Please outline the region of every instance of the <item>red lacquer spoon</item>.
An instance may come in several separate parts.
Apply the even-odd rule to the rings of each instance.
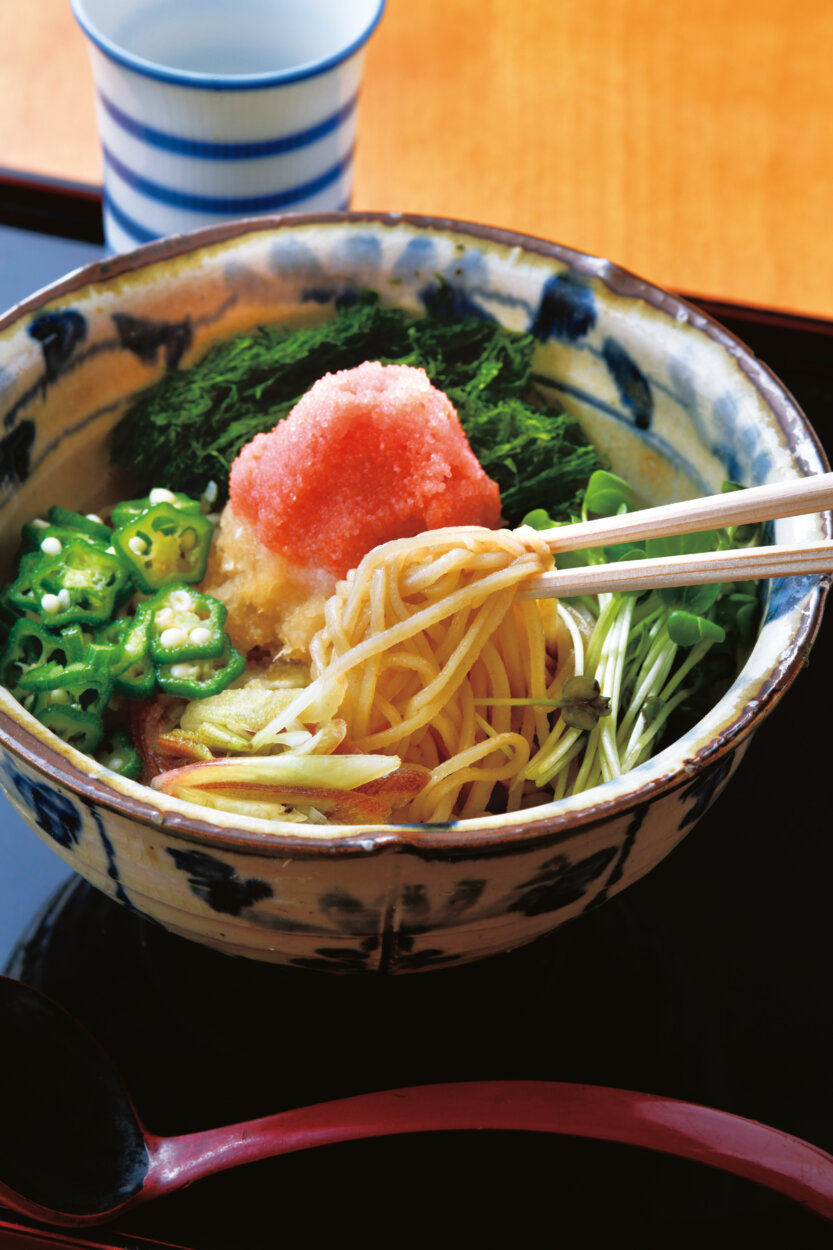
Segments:
[[[236,1165],[332,1143],[404,1133],[444,1130],[523,1130],[579,1136],[636,1145],[704,1163],[765,1185],[833,1221],[833,1156],[797,1138],[741,1117],[668,1098],[596,1086],[537,1081],[492,1081],[411,1087],[345,1098],[190,1135],[162,1138],[145,1131],[112,1061],[79,1022],[48,998],[15,980],[0,976],[0,1035],[4,1068],[0,1088],[0,1200],[34,1219],[67,1226],[91,1225],[113,1219],[131,1207]]]

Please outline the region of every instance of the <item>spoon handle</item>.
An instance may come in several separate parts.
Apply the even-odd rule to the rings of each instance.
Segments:
[[[492,1081],[411,1087],[362,1095],[289,1111],[221,1129],[168,1139],[149,1138],[153,1161],[151,1185],[167,1192],[211,1173],[240,1164],[321,1145],[393,1134],[452,1129],[526,1130],[586,1137],[646,1147],[711,1165],[768,1187],[833,1221],[833,1156],[810,1144],[778,1130],[732,1114],[660,1096],[596,1086],[538,1081]]]

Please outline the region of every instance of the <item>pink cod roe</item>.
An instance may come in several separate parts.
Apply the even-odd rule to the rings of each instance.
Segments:
[[[501,524],[499,486],[486,475],[471,450],[454,407],[447,396],[433,386],[422,368],[367,362],[357,367],[321,377],[271,433],[258,435],[240,452],[231,469],[229,508],[253,527],[259,542],[297,566],[320,569],[343,577],[369,550],[380,543],[440,527],[472,524],[496,528]]]

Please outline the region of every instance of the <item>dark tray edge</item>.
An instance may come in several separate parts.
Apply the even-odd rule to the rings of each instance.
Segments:
[[[39,176],[0,167],[0,223],[7,226],[102,245],[104,241],[100,189],[95,186]]]
[[[96,185],[43,176],[0,166],[0,224],[35,232],[104,245],[101,189]],[[698,293],[678,292],[682,297],[719,321],[738,321],[812,334],[833,337],[833,319],[719,298]]]

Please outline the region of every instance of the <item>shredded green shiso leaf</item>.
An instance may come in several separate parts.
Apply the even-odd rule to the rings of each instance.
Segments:
[[[258,433],[272,429],[320,376],[373,360],[423,367],[434,385],[445,392],[455,406],[475,456],[500,489],[505,523],[515,525],[543,500],[551,517],[563,521],[580,511],[584,484],[602,461],[573,418],[535,397],[530,378],[536,340],[478,316],[456,317],[443,287],[424,317],[383,306],[374,292],[366,292],[322,325],[291,330],[281,326],[265,326],[215,345],[192,368],[171,370],[136,399],[113,432],[112,461],[129,469],[138,489],[165,486],[199,496],[209,480],[219,485],[218,507],[225,503],[230,466],[242,447]]]

